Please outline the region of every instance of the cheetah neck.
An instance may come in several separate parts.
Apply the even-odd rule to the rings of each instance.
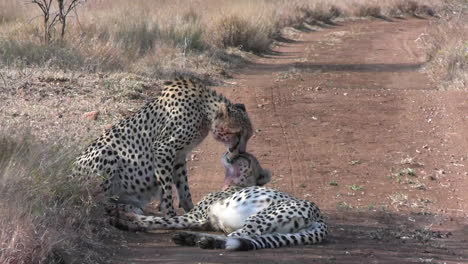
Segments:
[[[218,115],[221,104],[225,104],[229,105],[232,104],[228,99],[221,94],[216,92],[216,91],[210,89],[206,89],[203,96],[205,103],[205,112],[208,120],[211,121],[215,120],[217,115]]]
[[[238,186],[236,185],[232,185],[228,187],[224,190],[235,191],[237,191],[242,189],[245,187]]]

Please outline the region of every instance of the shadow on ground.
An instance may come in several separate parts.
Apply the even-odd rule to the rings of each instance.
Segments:
[[[311,71],[334,72],[344,71],[347,72],[398,72],[415,71],[420,69],[425,63],[402,63],[392,64],[380,63],[358,64],[325,64],[303,63],[292,63],[290,64],[255,64],[255,69],[259,71],[266,71],[277,72],[286,71],[290,69],[294,68],[298,70]]]

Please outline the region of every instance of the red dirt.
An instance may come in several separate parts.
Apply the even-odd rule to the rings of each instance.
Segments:
[[[421,70],[425,60],[424,52],[419,46],[418,39],[429,25],[429,20],[411,19],[391,22],[377,20],[349,22],[334,26],[328,26],[318,31],[295,33],[290,36],[294,41],[280,43],[269,56],[265,56],[234,76],[232,86],[215,88],[234,101],[245,103],[257,131],[249,144],[249,151],[256,154],[263,166],[272,170],[274,179],[270,186],[313,201],[322,209],[331,226],[328,242],[317,245],[276,249],[245,253],[179,247],[170,242],[170,231],[147,233],[125,233],[115,256],[116,263],[370,263],[468,263],[468,176],[468,91],[440,91]],[[223,169],[219,161],[224,148],[210,137],[193,153],[190,165],[190,185],[195,202],[208,192],[220,189],[223,183]],[[415,176],[403,174],[405,168],[413,169]]]

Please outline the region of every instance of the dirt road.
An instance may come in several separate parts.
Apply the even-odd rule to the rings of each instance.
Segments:
[[[420,46],[420,38],[431,21],[420,19],[409,19],[390,22],[381,20],[349,22],[312,29],[308,32],[291,31],[288,36],[290,40],[279,43],[271,54],[260,59],[233,77],[231,85],[216,88],[234,101],[245,103],[255,125],[256,133],[249,143],[249,151],[256,154],[263,166],[272,170],[274,179],[270,186],[316,202],[325,214],[331,226],[328,242],[319,245],[248,252],[205,251],[195,248],[184,248],[173,245],[170,240],[171,232],[139,233],[125,233],[125,241],[115,241],[122,246],[116,252],[115,261],[119,263],[422,263],[468,263],[468,91],[440,91],[421,70],[426,58]],[[196,201],[209,192],[222,188],[223,170],[219,161],[224,148],[209,138],[192,155],[190,165],[190,185]]]

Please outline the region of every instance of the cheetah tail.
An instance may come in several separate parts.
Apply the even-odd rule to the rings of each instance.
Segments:
[[[314,223],[308,228],[295,233],[286,233],[282,234],[278,233],[274,234],[269,234],[252,237],[228,238],[226,242],[226,249],[236,251],[244,251],[261,249],[266,248],[275,248],[293,245],[298,245],[315,244],[320,242],[325,239],[328,233],[326,223],[321,220]]]

